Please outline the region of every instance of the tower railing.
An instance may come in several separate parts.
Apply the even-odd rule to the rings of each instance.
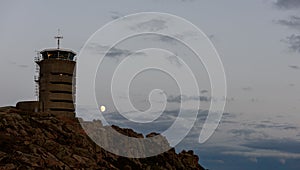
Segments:
[[[38,64],[37,64],[41,59],[40,51],[36,51],[36,56],[34,57],[35,67],[34,79],[35,85],[35,95],[37,98],[38,100],[39,96],[39,77],[40,79],[39,75],[40,69]]]

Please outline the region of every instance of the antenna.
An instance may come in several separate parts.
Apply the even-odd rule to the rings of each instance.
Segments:
[[[60,39],[63,39],[63,36],[60,35],[60,29],[58,29],[58,33],[57,36],[53,37],[56,39],[57,39],[57,47],[58,45],[57,49],[61,48],[60,47]]]

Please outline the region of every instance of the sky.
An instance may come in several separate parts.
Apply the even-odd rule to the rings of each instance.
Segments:
[[[210,139],[203,144],[198,143],[199,132],[203,125],[212,96],[208,77],[204,65],[189,58],[192,54],[182,55],[193,71],[197,72],[196,78],[199,85],[200,96],[192,96],[178,97],[180,94],[175,82],[170,76],[154,70],[142,73],[136,76],[130,88],[132,104],[139,110],[146,110],[149,106],[148,96],[151,90],[159,88],[166,92],[167,103],[165,112],[151,124],[145,124],[130,122],[119,115],[109,97],[108,84],[113,70],[130,50],[134,50],[148,46],[159,46],[163,48],[173,47],[183,54],[184,48],[176,48],[175,41],[154,36],[144,37],[134,37],[126,42],[117,44],[103,61],[105,65],[97,70],[96,85],[96,93],[97,101],[107,107],[107,112],[105,116],[111,123],[133,128],[137,131],[145,133],[153,131],[161,132],[172,124],[177,116],[180,102],[186,102],[201,101],[201,107],[195,124],[190,132],[184,140],[176,146],[176,150],[191,149],[200,157],[200,164],[211,170],[226,169],[300,169],[300,162],[300,114],[300,96],[300,81],[299,77],[300,69],[300,0],[253,0],[249,1],[231,0],[210,1],[206,0],[132,0],[88,1],[29,1],[1,1],[0,10],[0,42],[1,58],[0,67],[1,87],[0,106],[14,105],[21,100],[35,100],[35,85],[33,79],[35,71],[34,57],[37,51],[47,48],[56,46],[54,38],[59,27],[64,38],[61,43],[62,47],[71,49],[79,53],[91,35],[106,24],[123,16],[140,12],[159,12],[172,14],[188,20],[204,32],[217,50],[225,70],[227,86],[227,96],[225,109],[220,125]],[[99,44],[88,44],[87,48],[96,54],[104,47]],[[180,61],[169,58],[174,68],[180,69]],[[165,23],[156,22],[151,25],[154,30]],[[93,108],[86,107],[82,109],[93,116]],[[154,54],[147,51],[140,51],[140,55],[146,54],[150,56]],[[77,55],[79,68],[81,59]],[[189,108],[185,108],[185,113],[189,113]],[[187,37],[193,37],[193,34],[186,34]],[[87,67],[82,64],[83,69]]]

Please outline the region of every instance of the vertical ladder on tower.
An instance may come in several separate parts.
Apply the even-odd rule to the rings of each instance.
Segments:
[[[37,97],[37,101],[39,98],[39,75],[40,69],[38,64],[37,64],[40,60],[40,51],[36,51],[36,56],[34,57],[35,67],[34,79],[35,85],[35,96]]]

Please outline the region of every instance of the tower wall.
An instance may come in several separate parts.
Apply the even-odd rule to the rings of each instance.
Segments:
[[[54,113],[62,114],[66,114],[70,116],[74,116],[75,112],[74,101],[75,97],[74,93],[75,85],[74,79],[75,75],[74,69],[77,62],[69,60],[51,59],[47,59],[42,61],[38,62],[40,68],[39,83],[39,110],[43,112],[48,111]]]

